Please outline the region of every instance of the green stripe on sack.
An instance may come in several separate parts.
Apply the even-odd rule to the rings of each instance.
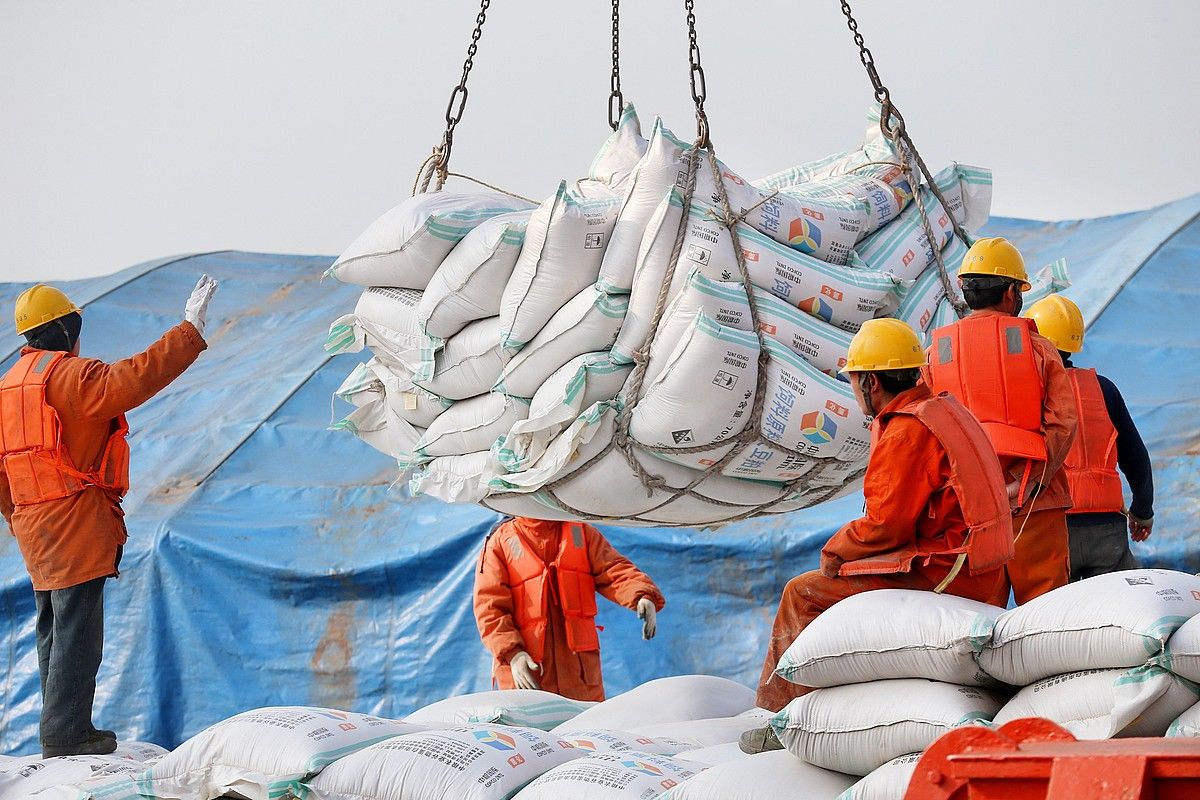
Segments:
[[[615,319],[624,319],[627,313],[630,300],[630,295],[626,294],[612,294],[602,293],[595,303],[595,308],[605,316]]]
[[[759,343],[756,335],[724,326],[709,317],[701,311],[695,316],[695,327],[701,332],[713,338],[723,341],[734,343],[755,351],[759,350]]]
[[[807,377],[820,383],[827,389],[845,398],[853,398],[853,391],[849,384],[838,380],[824,373],[789,348],[769,337],[764,338],[771,358],[784,362],[801,372]]]
[[[887,292],[896,290],[898,281],[891,276],[875,271],[867,271],[830,264],[800,251],[765,235],[749,225],[740,224],[738,228],[739,237],[744,241],[750,241],[789,260],[796,261],[809,270],[846,283],[855,287]],[[695,219],[711,217],[705,208],[693,205],[688,216]]]

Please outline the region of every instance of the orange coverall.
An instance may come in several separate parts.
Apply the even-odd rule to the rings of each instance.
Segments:
[[[184,322],[169,330],[144,352],[109,365],[93,358],[67,357],[55,368],[47,383],[47,402],[57,410],[61,422],[62,438],[74,463],[84,469],[97,463],[119,415],[141,405],[183,373],[207,346],[192,324]],[[117,574],[119,556],[127,537],[119,496],[93,485],[67,498],[17,507],[13,505],[7,477],[0,464],[0,510],[17,540],[35,591],[59,590]],[[21,353],[33,352],[28,346]]]
[[[1016,603],[1022,604],[1069,582],[1069,538],[1065,515],[1071,503],[1066,473],[1062,468],[1075,435],[1078,417],[1071,382],[1055,346],[1040,334],[1030,334],[1035,362],[1042,379],[1043,399],[1042,419],[1047,455],[1044,473],[1035,467],[1029,480],[1038,484],[1033,501],[1014,511],[1013,530],[1016,543],[1016,555],[1008,568]],[[1000,455],[1001,466],[1009,480],[1020,480],[1027,466],[1024,459]],[[973,311],[971,317],[1003,314],[992,310]]]
[[[475,582],[474,607],[477,624],[484,644],[494,657],[494,679],[502,690],[516,687],[508,663],[518,651],[530,651],[517,627],[501,536],[492,534],[485,544]],[[567,645],[563,613],[556,597],[552,593],[544,656],[536,677],[542,689],[585,702],[605,699],[599,651],[575,653]],[[648,597],[658,611],[664,607],[665,599],[653,581],[613,547],[597,529],[586,525],[589,558],[598,593],[619,605],[635,611],[639,599]],[[514,525],[544,563],[551,564],[557,555],[562,528],[562,522],[515,518],[502,525]]]
[[[963,544],[966,527],[956,495],[950,486],[950,459],[933,433],[913,415],[890,416],[873,447],[864,480],[865,514],[837,531],[821,551],[823,572],[833,575],[839,564],[894,551],[915,540],[928,550],[952,549]],[[955,556],[943,555],[913,562],[907,571],[883,574],[829,577],[821,571],[811,571],[795,577],[785,586],[771,633],[757,695],[757,705],[775,712],[812,689],[786,681],[773,673],[781,657],[813,619],[839,601],[856,594],[877,589],[934,590],[955,563]],[[971,576],[965,567],[944,591],[951,594],[1001,606],[1007,602],[1009,588],[1004,569],[999,568]],[[877,416],[929,398],[929,389],[922,384],[897,395]]]

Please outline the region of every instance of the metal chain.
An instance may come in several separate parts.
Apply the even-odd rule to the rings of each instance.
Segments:
[[[610,81],[609,110],[609,119],[610,125],[614,132],[618,128],[623,109],[624,103],[620,82],[619,43],[619,0],[612,0],[612,69]]]
[[[445,115],[446,129],[440,144],[434,151],[438,157],[435,169],[437,176],[437,190],[441,189],[447,178],[455,128],[461,120],[468,98],[467,80],[473,66],[473,60],[478,50],[478,44],[490,5],[491,0],[481,0],[481,4],[471,38],[459,83],[451,92]]]
[[[698,44],[694,8],[695,0],[685,0],[685,6],[689,40],[689,77],[692,98],[695,104],[698,133],[695,145],[701,149],[710,145],[709,126],[704,107],[707,95],[705,76],[701,61],[700,49]]]
[[[928,168],[905,128],[904,117],[892,101],[892,92],[888,91],[875,65],[875,59],[858,29],[858,22],[850,8],[850,0],[841,0],[841,13],[845,14],[847,27],[854,36],[854,42],[858,47],[858,58],[866,69],[866,77],[871,78],[871,85],[875,90],[875,98],[880,104],[880,129],[898,152],[901,162],[907,163],[907,156],[912,156],[931,191],[948,215],[955,234],[967,245],[971,245],[971,238],[950,209]],[[907,154],[898,150],[900,141],[906,146]],[[914,195],[920,188],[913,183],[912,188]]]

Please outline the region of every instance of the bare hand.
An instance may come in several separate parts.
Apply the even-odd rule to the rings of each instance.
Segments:
[[[1144,542],[1151,536],[1153,525],[1153,517],[1149,520],[1139,520],[1131,514],[1127,514],[1129,531],[1131,539],[1136,542]]]
[[[649,640],[654,638],[656,634],[656,610],[653,602],[648,598],[642,597],[637,604],[637,615],[643,622],[642,636],[644,640]]]
[[[534,676],[534,672],[540,672],[540,666],[532,660],[528,653],[521,651],[512,657],[509,664],[516,687],[523,689],[540,689],[540,685]]]

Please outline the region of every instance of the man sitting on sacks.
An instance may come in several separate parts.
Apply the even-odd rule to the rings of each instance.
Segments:
[[[596,593],[637,613],[643,622],[643,638],[649,640],[656,634],[656,613],[664,607],[665,599],[653,581],[613,547],[597,529],[581,522],[559,522],[517,517],[499,524],[485,541],[475,582],[474,605],[476,620],[483,642],[494,658],[493,681],[502,689],[541,689],[580,701],[605,700],[596,623]]]
[[[784,589],[770,639],[757,696],[758,705],[775,712],[812,689],[788,682],[774,673],[780,658],[809,623],[836,603],[852,595],[876,589],[903,589],[945,592],[1000,606],[1006,605],[1010,586],[1003,566],[1014,554],[1011,513],[1000,463],[983,429],[966,408],[948,394],[933,395],[919,377],[925,358],[918,336],[906,323],[893,319],[877,319],[866,322],[850,343],[846,368],[859,406],[873,420],[871,452],[864,482],[865,513],[836,532],[822,550],[820,569],[794,577]],[[781,747],[770,726],[743,734],[741,748],[749,753]]]

